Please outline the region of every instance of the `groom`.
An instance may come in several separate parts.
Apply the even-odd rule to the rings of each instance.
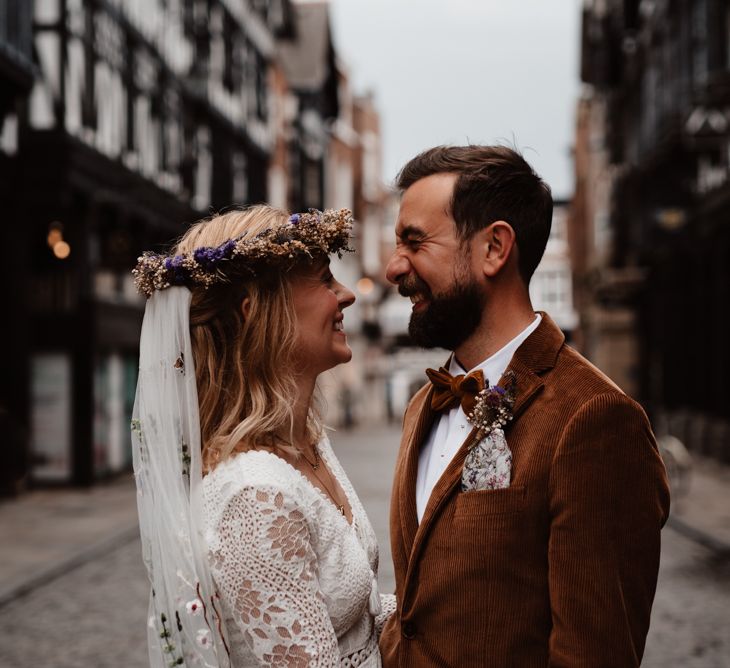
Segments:
[[[383,630],[381,644],[384,668],[534,666],[630,667],[640,665],[657,581],[661,529],[667,517],[669,501],[666,477],[648,421],[641,407],[563,341],[563,334],[546,313],[534,313],[527,286],[548,242],[552,213],[551,191],[517,152],[501,146],[434,147],[408,162],[397,179],[402,198],[396,229],[397,247],[387,267],[387,278],[414,303],[409,328],[412,339],[423,347],[441,347],[454,351],[444,369],[428,371],[430,381],[415,394],[407,409],[393,488],[390,529],[398,606]],[[483,381],[496,388],[478,396]]]

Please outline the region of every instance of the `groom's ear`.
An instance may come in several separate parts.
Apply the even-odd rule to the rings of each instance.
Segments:
[[[482,268],[485,276],[492,278],[501,272],[512,256],[516,257],[517,249],[515,232],[510,224],[502,220],[498,220],[489,225],[484,231],[484,235],[481,242]]]

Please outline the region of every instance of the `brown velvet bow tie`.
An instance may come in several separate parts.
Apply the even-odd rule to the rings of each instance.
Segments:
[[[484,376],[480,369],[465,375],[452,376],[445,367],[441,367],[438,371],[427,368],[426,373],[434,388],[431,401],[431,408],[435,411],[449,410],[460,403],[464,413],[468,415],[474,408],[476,396],[484,387]]]

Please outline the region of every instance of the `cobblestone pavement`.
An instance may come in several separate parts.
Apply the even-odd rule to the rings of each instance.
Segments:
[[[380,550],[379,585],[382,593],[392,593],[396,590],[391,557],[389,534],[389,510],[393,471],[400,441],[400,424],[396,427],[379,426],[367,431],[363,429],[350,432],[335,432],[330,436],[333,447],[352,482],[363,504],[377,535]]]
[[[715,561],[712,553],[669,528],[665,528],[663,535],[662,560],[657,591],[652,614],[652,619],[643,665],[650,668],[730,668],[730,561]]]
[[[148,586],[141,560],[139,541],[133,540],[0,608],[0,627],[4,636],[0,646],[0,668],[21,668],[44,666],[52,668],[142,668],[147,665],[145,645]],[[644,664],[650,668],[730,668],[730,562],[713,562],[712,553],[670,529],[664,531],[662,566]],[[398,440],[396,428],[376,428],[370,431],[339,432],[331,435],[332,442],[361,496],[381,542],[381,584],[384,591],[392,591],[392,578],[387,537],[388,505],[392,467]]]
[[[142,668],[147,665],[146,633],[148,582],[141,559],[141,543],[136,539],[100,558],[76,569],[0,609],[0,626],[3,636],[0,646],[0,667],[5,668]]]

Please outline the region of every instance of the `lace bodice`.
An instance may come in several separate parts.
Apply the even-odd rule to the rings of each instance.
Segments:
[[[207,537],[211,568],[223,606],[233,666],[380,666],[373,616],[382,609],[376,582],[378,551],[375,535],[361,504],[325,437],[319,444],[321,456],[344,490],[352,509],[352,526],[339,512],[332,502],[301,473],[275,454],[263,451],[239,453],[219,466],[203,480]],[[393,609],[392,601],[386,600],[387,611]]]

